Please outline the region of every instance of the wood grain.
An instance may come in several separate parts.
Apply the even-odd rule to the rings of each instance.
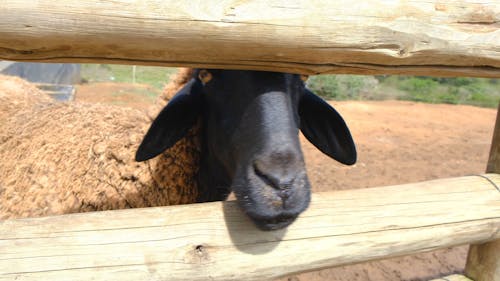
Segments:
[[[219,202],[190,205],[77,214],[40,218],[0,221],[0,280],[264,280],[288,274],[382,258],[409,254],[469,243],[480,243],[500,238],[500,193],[492,183],[500,186],[500,175],[488,174],[484,176],[472,176],[437,180],[413,184],[313,194],[310,208],[288,229],[263,233],[256,229],[234,202]]]
[[[496,0],[446,1],[434,0],[390,1],[386,0],[352,1],[307,0],[205,1],[143,0],[66,0],[63,5],[60,1],[46,0],[29,1],[19,0],[3,0],[0,6],[0,59],[23,61],[111,63],[269,70],[309,74],[330,73],[429,75],[440,76],[469,76],[500,77],[500,3]]]

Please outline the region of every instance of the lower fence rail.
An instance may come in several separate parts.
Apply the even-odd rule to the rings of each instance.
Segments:
[[[288,229],[266,232],[258,230],[240,210],[235,202],[218,202],[188,205],[85,213],[48,217],[0,221],[0,280],[265,280],[289,274],[377,259],[410,254],[463,244],[482,243],[500,238],[500,174],[481,175],[435,180],[411,184],[313,194],[311,205]]]

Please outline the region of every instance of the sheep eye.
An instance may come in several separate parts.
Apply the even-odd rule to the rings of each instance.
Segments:
[[[308,79],[309,75],[300,75],[301,80],[304,82],[306,82]]]
[[[200,70],[198,77],[201,81],[204,84],[208,83],[212,78],[212,74],[206,70]]]

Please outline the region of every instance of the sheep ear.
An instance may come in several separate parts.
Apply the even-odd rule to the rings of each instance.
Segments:
[[[201,87],[200,83],[196,80],[192,79],[174,96],[162,110],[153,122],[145,136],[136,153],[135,160],[140,161],[148,160],[158,155],[175,144],[179,140],[185,136],[190,129],[194,126],[197,121],[201,111],[202,100]]]
[[[316,147],[325,154],[338,161],[344,164],[351,165],[356,162],[357,155],[355,146],[349,130],[343,119],[337,111],[326,102],[306,88],[305,92],[301,99],[299,105],[300,125],[300,129],[307,139]]]

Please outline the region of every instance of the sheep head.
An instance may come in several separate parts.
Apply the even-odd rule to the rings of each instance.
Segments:
[[[230,191],[234,191],[240,206],[259,228],[266,230],[280,229],[289,225],[308,207],[310,199],[310,185],[307,176],[299,140],[299,129],[306,138],[322,152],[342,163],[349,165],[356,162],[356,149],[349,130],[341,116],[329,105],[306,88],[302,77],[294,74],[270,72],[229,70],[195,70],[193,77],[176,95],[160,113],[151,126],[136,154],[136,161],[142,161],[155,157],[173,145],[185,135],[192,126],[201,118],[203,131],[200,169],[198,178],[200,202],[226,199]]]

